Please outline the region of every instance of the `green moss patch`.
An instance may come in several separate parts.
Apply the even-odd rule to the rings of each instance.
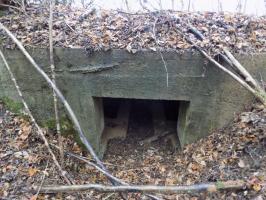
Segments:
[[[79,136],[72,123],[70,119],[66,116],[65,117],[61,117],[60,120],[61,131],[62,135],[66,136],[71,135],[72,135],[74,139],[78,144],[80,146],[83,148],[85,148],[79,137]],[[50,119],[48,120],[42,124],[42,126],[47,128],[51,130],[56,130],[56,124],[55,119]]]
[[[23,108],[23,104],[21,102],[15,101],[8,97],[5,97],[1,98],[1,100],[4,104],[7,109],[12,112],[17,114],[21,114],[21,112]]]

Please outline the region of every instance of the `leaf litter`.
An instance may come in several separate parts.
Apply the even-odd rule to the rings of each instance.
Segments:
[[[165,51],[170,50],[174,50],[181,53],[187,50],[191,50],[191,45],[186,42],[184,38],[177,33],[177,28],[181,29],[189,38],[207,51],[214,54],[219,52],[221,47],[225,46],[234,53],[253,53],[266,51],[266,16],[259,17],[240,14],[207,12],[181,12],[165,11],[145,13],[128,13],[116,10],[103,10],[76,8],[65,6],[56,6],[54,13],[54,21],[53,26],[55,47],[76,48],[85,48],[89,54],[96,51],[115,49],[124,49],[132,53],[146,49],[153,51],[161,50]],[[25,14],[13,11],[9,11],[6,15],[0,17],[0,22],[6,25],[25,46],[34,47],[45,47],[49,44],[48,29],[49,10],[39,5],[31,5],[27,9]],[[5,36],[3,32],[0,32],[0,36],[4,47],[9,48],[14,48],[14,44]],[[202,42],[191,33],[191,29],[186,26],[189,24],[197,29],[205,38]]]
[[[266,180],[266,110],[255,104],[250,110],[239,115],[229,127],[216,131],[209,136],[195,143],[186,146],[182,151],[174,152],[167,141],[160,140],[147,145],[141,145],[131,138],[124,140],[114,140],[109,143],[108,150],[103,161],[111,172],[116,176],[131,183],[140,184],[155,184],[162,185],[189,184],[214,181],[221,181],[251,178],[252,190],[175,195],[163,195],[163,199],[265,199],[266,188],[259,183]],[[226,45],[232,52],[244,53],[266,52],[266,17],[255,17],[228,13],[220,14],[208,12],[196,13],[174,12],[159,12],[135,14],[130,14],[118,11],[94,10],[86,10],[57,6],[54,18],[54,47],[83,48],[89,53],[96,51],[115,49],[125,49],[132,53],[145,49],[149,49],[153,51],[162,50],[174,50],[181,53],[192,48],[176,31],[177,27],[183,30],[192,40],[212,53],[218,52],[221,46]],[[40,186],[43,178],[45,185],[64,184],[57,171],[43,143],[36,132],[35,128],[24,118],[8,111],[0,103],[0,195],[2,199],[37,199],[36,194],[27,191],[34,186]],[[7,26],[26,47],[47,47],[48,41],[48,9],[32,6],[27,9],[26,15],[10,11],[7,15],[0,17],[0,22]],[[65,168],[77,184],[94,183],[108,183],[106,177],[84,163],[65,156]],[[73,137],[67,135],[64,139],[65,150],[91,158],[74,141]],[[117,194],[110,195],[89,191],[84,195],[89,199],[121,199]],[[38,199],[79,199],[75,194],[44,195],[39,193]],[[199,42],[184,24],[189,24],[194,26],[203,34],[206,39]],[[0,31],[2,45],[7,48],[14,48],[14,44]],[[45,130],[50,143],[57,145],[56,136],[52,130]],[[131,194],[128,199],[142,199],[140,194]],[[59,159],[59,153],[55,151]]]
[[[166,195],[158,194],[165,199],[265,199],[266,189],[260,182],[266,180],[266,110],[255,104],[249,111],[238,115],[229,127],[216,131],[211,135],[185,147],[182,151],[174,151],[167,140],[159,140],[145,145],[138,143],[131,135],[124,140],[113,140],[109,142],[108,149],[103,161],[109,170],[116,176],[130,183],[139,184],[149,184],[166,185],[191,184],[205,182],[221,181],[242,179],[249,180],[252,190],[219,192],[213,193],[181,194],[176,195],[172,194]],[[35,129],[25,118],[8,111],[1,104],[0,143],[0,193],[1,199],[36,199],[36,194],[30,192],[29,189],[40,186],[43,179],[45,185],[65,184],[59,175],[45,146],[39,137]],[[106,177],[84,162],[65,156],[64,167],[77,184],[96,183],[108,184]],[[72,136],[66,136],[64,139],[65,151],[74,152],[87,158],[92,159],[74,140]],[[50,195],[39,194],[38,199],[80,199],[74,194]],[[83,195],[89,199],[104,199],[108,194],[89,191]],[[51,145],[57,145],[55,131],[47,130],[46,135]],[[141,194],[130,194],[128,199],[141,199]],[[112,194],[108,199],[120,199],[119,194]],[[60,154],[54,149],[58,159]]]

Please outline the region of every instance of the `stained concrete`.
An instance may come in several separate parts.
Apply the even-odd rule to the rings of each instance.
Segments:
[[[161,100],[179,100],[180,104],[177,129],[181,146],[196,141],[210,133],[214,129],[221,128],[229,123],[235,114],[243,110],[244,106],[250,104],[254,99],[251,94],[230,77],[205,60],[201,55],[189,52],[181,54],[170,52],[163,53],[167,66],[169,78],[167,85],[165,68],[158,53],[145,51],[134,54],[130,54],[124,50],[113,50],[105,52],[98,52],[88,55],[81,49],[55,49],[56,78],[58,86],[74,110],[87,137],[97,152],[102,152],[101,136],[104,131],[104,123],[102,97]],[[38,120],[44,122],[53,117],[53,100],[51,90],[43,79],[18,50],[3,50],[31,109]],[[259,80],[266,79],[266,59],[265,54],[257,54],[252,56],[248,55],[237,55],[242,64]],[[0,61],[0,97],[8,97],[14,99],[19,99],[2,61]],[[29,49],[30,53],[37,62],[45,71],[49,73],[49,54],[47,49]]]

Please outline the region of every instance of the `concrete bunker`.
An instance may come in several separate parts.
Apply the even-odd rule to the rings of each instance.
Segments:
[[[251,103],[254,97],[234,80],[216,67],[210,63],[206,63],[204,58],[199,54],[191,52],[186,52],[179,54],[173,51],[162,52],[168,69],[168,80],[160,57],[157,52],[143,51],[131,54],[124,50],[116,49],[88,54],[82,49],[55,48],[55,57],[57,84],[76,114],[85,135],[99,155],[103,154],[105,147],[102,139],[105,135],[107,124],[104,119],[109,114],[104,112],[104,103],[108,98],[115,102],[118,98],[123,102],[119,108],[127,107],[125,100],[138,102],[147,101],[149,105],[153,102],[170,101],[179,102],[178,121],[176,130],[181,148],[206,136],[216,129],[222,128],[232,121],[235,114],[241,112],[245,106]],[[44,80],[32,67],[22,53],[18,50],[2,49],[15,75],[26,100],[37,120],[42,123],[54,118],[53,105],[53,97],[50,89]],[[265,67],[266,57],[264,53],[249,56],[245,55],[235,55],[259,81],[260,77],[266,77]],[[3,62],[0,62],[0,99],[6,97],[15,100],[19,100],[18,96]],[[39,65],[49,74],[49,50],[38,48],[27,49]],[[117,117],[122,115],[122,120],[130,119],[130,112],[109,113],[112,121],[117,119],[112,118],[112,114]],[[62,117],[66,114],[61,110]],[[149,116],[156,116],[155,112]],[[151,123],[157,126],[159,123]],[[125,137],[122,130],[121,135]]]
[[[140,99],[120,98],[113,98],[107,97],[101,98],[97,97],[96,100],[101,108],[96,110],[102,110],[103,127],[101,137],[101,143],[102,153],[104,153],[106,149],[109,140],[118,138],[123,139],[133,136],[136,140],[136,142],[145,143],[149,143],[164,137],[168,137],[171,141],[172,148],[174,149],[179,148],[178,132],[184,131],[184,123],[186,116],[186,112],[189,107],[189,101],[167,100]]]

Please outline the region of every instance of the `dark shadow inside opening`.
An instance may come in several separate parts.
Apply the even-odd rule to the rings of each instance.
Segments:
[[[104,118],[105,124],[105,128],[108,135],[108,126],[117,127],[117,131],[113,132],[120,132],[121,137],[121,127],[125,133],[123,137],[128,137],[133,138],[137,140],[141,140],[154,135],[155,134],[160,134],[169,131],[169,134],[173,133],[177,135],[177,127],[179,108],[179,101],[169,100],[155,100],[137,99],[115,98],[102,98],[103,102]],[[115,138],[115,134],[114,137],[111,136],[111,138]],[[117,136],[119,137],[119,133]]]

